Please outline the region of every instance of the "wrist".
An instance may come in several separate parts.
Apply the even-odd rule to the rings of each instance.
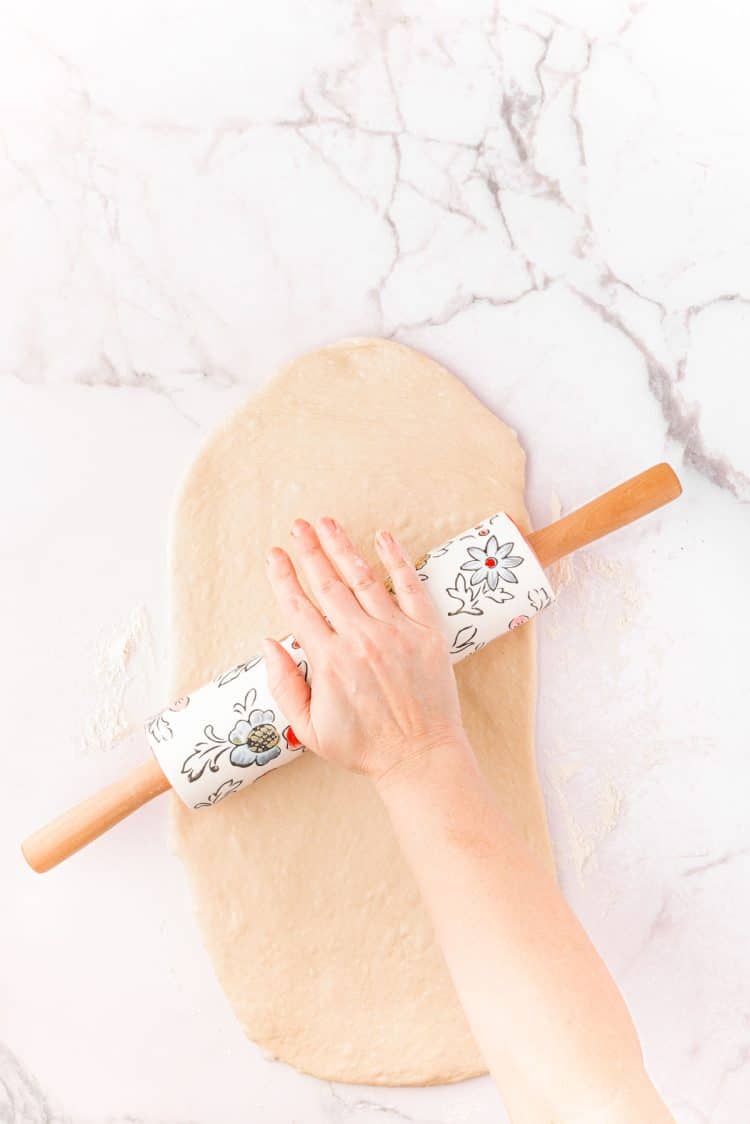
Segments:
[[[461,729],[418,743],[378,774],[371,777],[381,798],[385,801],[393,794],[417,786],[422,787],[426,780],[448,774],[456,770],[477,769],[476,759],[465,732]]]

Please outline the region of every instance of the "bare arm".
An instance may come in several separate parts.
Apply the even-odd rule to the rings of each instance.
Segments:
[[[487,1064],[503,1091],[518,1076],[549,1106],[549,1115],[538,1119],[565,1122],[671,1121],[647,1077],[635,1028],[613,980],[555,884],[501,812],[465,745],[450,744],[386,777],[378,785],[405,855],[417,877],[457,990]]]
[[[417,879],[461,1001],[488,1066],[506,1096],[514,1124],[659,1124],[673,1120],[647,1077],[635,1028],[616,985],[556,886],[501,811],[482,776],[463,729],[455,680],[433,605],[410,562],[391,535],[378,534],[375,545],[392,578],[396,597],[391,598],[334,521],[322,520],[317,530],[300,520],[294,526],[300,566],[320,610],[305,596],[290,557],[278,548],[269,553],[269,579],[292,628],[310,658],[315,676],[310,690],[288,655],[275,641],[264,642],[272,689],[302,742],[325,757],[370,776],[382,797],[404,854]]]

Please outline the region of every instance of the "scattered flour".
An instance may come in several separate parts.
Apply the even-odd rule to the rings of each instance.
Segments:
[[[567,831],[569,842],[567,856],[571,861],[580,885],[585,886],[585,873],[590,864],[595,861],[597,851],[604,839],[612,833],[618,824],[623,803],[622,795],[615,787],[611,780],[606,781],[597,799],[594,807],[589,807],[589,823],[584,824],[574,814],[568,792],[563,778],[552,776],[550,780],[558,800]]]
[[[633,565],[605,557],[601,553],[590,548],[585,548],[559,560],[547,568],[556,594],[565,591],[565,602],[573,602],[576,608],[576,617],[583,628],[591,628],[593,614],[600,616],[602,598],[605,597],[610,604],[616,599],[618,615],[616,622],[621,629],[629,627],[642,604],[640,585]],[[550,522],[559,519],[563,513],[560,497],[553,492],[549,500]],[[557,604],[553,605],[544,618],[554,617]]]
[[[149,697],[156,664],[150,615],[145,605],[136,605],[126,619],[121,621],[100,638],[96,646],[92,679],[93,707],[84,724],[82,737],[84,753],[104,753],[133,732],[148,713]]]
[[[559,636],[568,631],[573,618],[576,628],[586,633],[600,633],[603,625],[625,629],[632,627],[642,603],[640,583],[633,565],[609,558],[592,549],[584,549],[559,560],[547,569],[556,593],[562,596],[545,612],[544,623],[550,636]],[[583,888],[586,870],[596,862],[596,854],[601,844],[616,828],[622,811],[623,798],[611,778],[598,776],[586,767],[580,756],[572,755],[559,746],[545,779],[555,794],[568,836],[567,855]],[[552,493],[549,505],[551,522],[561,517],[563,507],[558,496]],[[592,799],[591,784],[597,787]]]
[[[634,566],[585,549],[572,555],[566,556],[548,568],[551,581],[556,594],[564,593],[566,601],[574,605],[579,626],[587,631],[600,626],[604,599],[608,601],[607,614],[611,620],[612,606],[616,606],[616,615],[614,622],[620,630],[631,627],[643,602]],[[554,616],[557,603],[553,603],[547,614]]]

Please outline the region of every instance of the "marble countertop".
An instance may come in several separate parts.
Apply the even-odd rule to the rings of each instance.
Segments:
[[[16,847],[28,830],[137,761],[144,750],[133,736],[105,745],[163,700],[167,517],[176,485],[208,430],[276,367],[300,352],[347,335],[385,335],[421,348],[456,371],[485,403],[516,427],[529,454],[529,506],[538,525],[662,458],[678,468],[686,491],[679,503],[584,552],[559,571],[560,601],[540,624],[539,762],[562,886],[616,975],[637,1020],[651,1070],[681,1124],[738,1124],[750,1103],[750,840],[747,702],[750,413],[750,79],[746,51],[749,18],[742,4],[575,0],[506,3],[216,0],[211,5],[139,0],[110,7],[74,0],[64,6],[32,1],[0,16],[0,457],[5,483],[0,494],[4,808],[0,830],[0,1118],[13,1124],[387,1124],[487,1124],[504,1119],[489,1079],[422,1091],[329,1086],[266,1059],[240,1035],[199,945],[179,864],[166,850],[165,809],[156,802],[54,874],[32,876]]]

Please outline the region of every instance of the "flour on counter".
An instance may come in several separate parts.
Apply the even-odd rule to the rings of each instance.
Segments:
[[[579,884],[585,887],[585,874],[589,864],[593,862],[601,844],[614,830],[619,822],[623,801],[622,796],[611,780],[606,780],[592,805],[587,810],[587,823],[583,823],[574,813],[565,784],[566,778],[562,775],[548,775],[547,780],[553,787],[566,826],[569,843],[566,856],[572,862]]]
[[[623,630],[631,625],[642,603],[642,599],[634,566],[605,556],[600,551],[585,548],[558,560],[547,568],[556,594],[565,589],[565,603],[573,602],[578,607],[577,618],[584,629],[593,627],[592,615],[599,611],[601,592],[605,590],[607,599],[617,597],[618,613],[615,624]],[[559,496],[552,493],[549,500],[549,522],[558,521],[564,514]],[[554,604],[547,616],[547,628],[553,621],[553,635],[556,608]]]
[[[593,626],[592,616],[599,611],[599,597],[604,586],[607,599],[617,598],[618,614],[615,621],[619,628],[626,629],[630,627],[642,604],[642,598],[638,587],[634,566],[604,556],[599,553],[584,549],[561,559],[548,568],[555,592],[566,590],[566,600],[573,599],[579,608],[578,618],[584,630]],[[552,611],[549,615],[554,617],[554,605]]]
[[[153,705],[150,696],[155,672],[155,654],[150,614],[145,604],[135,605],[128,617],[118,623],[100,637],[95,649],[92,682],[93,705],[82,732],[83,750],[84,754],[108,752],[115,744],[131,734],[140,724]]]

